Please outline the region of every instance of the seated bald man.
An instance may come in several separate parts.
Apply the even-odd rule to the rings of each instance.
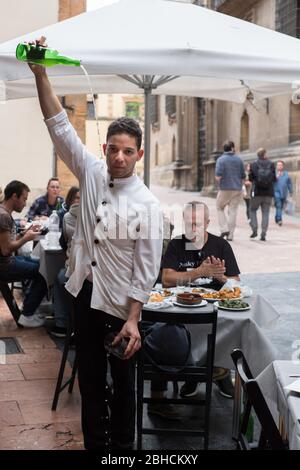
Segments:
[[[228,279],[240,280],[239,276],[240,271],[231,246],[224,238],[211,234],[207,230],[210,221],[209,216],[209,210],[205,203],[196,201],[192,201],[185,206],[183,214],[184,222],[185,234],[171,240],[169,244],[162,262],[162,280],[163,286],[168,287],[176,286],[179,280],[189,283],[195,281],[199,278],[207,278],[210,282],[204,286],[215,289],[219,291]],[[232,384],[229,370],[222,368],[214,367],[214,381],[218,385],[220,393],[227,398],[232,398],[234,390]],[[197,383],[185,383],[180,392],[182,396],[192,396],[197,393]]]
[[[228,279],[240,280],[239,276],[240,272],[231,246],[227,241],[220,237],[212,234],[207,231],[210,220],[208,207],[204,203],[196,201],[192,201],[185,206],[183,214],[184,220],[185,234],[175,238],[170,241],[162,262],[162,282],[165,287],[177,286],[178,279],[186,283],[195,281],[199,278],[208,278],[211,282],[206,286],[217,290],[221,289]]]

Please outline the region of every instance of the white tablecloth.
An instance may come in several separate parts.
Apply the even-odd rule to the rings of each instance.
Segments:
[[[46,240],[41,240],[36,246],[33,251],[32,256],[39,258],[40,264],[39,271],[46,281],[48,287],[52,286],[58,273],[60,269],[64,267],[66,258],[65,252],[61,249],[50,249],[48,248]]]
[[[279,416],[283,417],[284,426],[289,442],[290,449],[295,450],[300,450],[300,394],[284,389],[285,386],[290,384],[297,379],[289,376],[293,374],[300,374],[300,363],[289,361],[275,361],[265,368],[257,378],[259,384],[277,425],[279,425]]]
[[[215,356],[215,365],[233,369],[233,364],[230,353],[233,349],[238,348],[242,350],[252,370],[255,375],[259,373],[276,358],[276,349],[264,333],[261,327],[269,327],[274,324],[279,315],[275,308],[265,299],[259,295],[255,297],[245,299],[251,306],[251,310],[241,311],[227,311],[219,309],[218,315]],[[191,332],[192,344],[192,352],[195,360],[203,360],[205,348],[203,330],[200,325],[190,325],[189,328]]]

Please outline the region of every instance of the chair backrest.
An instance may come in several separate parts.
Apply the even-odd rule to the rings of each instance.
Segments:
[[[251,372],[247,362],[241,350],[235,348],[231,354],[238,376],[239,376],[246,399],[244,409],[243,418],[241,424],[239,436],[238,440],[238,444],[241,450],[250,450],[251,447],[246,436],[252,407],[261,425],[261,433],[258,445],[258,449],[285,450],[287,447],[281,436],[260,388],[257,382],[254,378]]]
[[[178,436],[183,435],[201,436],[203,440],[204,449],[208,449],[209,439],[210,411],[214,357],[218,309],[215,305],[211,305],[210,311],[196,311],[186,310],[181,312],[173,311],[169,309],[165,311],[143,309],[142,314],[142,319],[144,322],[165,323],[168,325],[200,325],[202,331],[202,325],[206,335],[206,358],[205,363],[200,365],[192,360],[182,367],[182,363],[178,368],[174,363],[170,366],[157,361],[154,364],[145,357],[144,341],[138,354],[137,369],[137,449],[142,449],[142,434],[174,435]],[[174,425],[172,428],[143,427],[143,403],[154,404],[166,404],[200,406],[204,408],[204,422],[202,427],[197,426],[195,429],[188,429],[180,422],[179,426]],[[200,397],[177,397],[177,391],[174,396],[161,398],[155,397],[148,397],[144,395],[144,380],[173,381],[189,381],[197,384],[199,382],[205,383],[205,394]]]
[[[169,311],[164,311],[145,309],[142,312],[142,318],[143,322],[164,323],[171,325],[177,325],[181,324],[188,325],[195,324],[200,325],[204,325],[207,329],[206,361],[205,365],[202,366],[204,376],[206,377],[212,375],[214,359],[216,334],[217,322],[217,316],[218,310],[216,306],[212,305],[212,312],[193,312],[191,311],[180,313]],[[177,374],[178,379],[174,378],[174,380],[185,380],[180,378],[186,373],[184,372],[191,373],[193,367],[196,369],[200,366],[186,366],[182,372],[182,364],[178,364],[178,369],[175,373],[175,364],[171,363],[170,366],[174,367],[174,374]],[[164,369],[167,363],[162,363]],[[142,356],[144,356],[143,351],[142,347]],[[159,351],[157,351],[158,355],[159,357]]]

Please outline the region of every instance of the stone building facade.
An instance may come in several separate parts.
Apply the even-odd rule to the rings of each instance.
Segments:
[[[197,99],[186,97],[162,96],[152,96],[153,103],[151,117],[152,124],[151,147],[151,183],[188,190],[194,189],[197,185],[198,151],[198,128],[197,124],[198,118]]]
[[[37,98],[27,98],[20,100],[12,100],[0,105],[0,125],[1,129],[0,150],[1,161],[6,163],[1,167],[0,180],[0,186],[4,187],[9,182],[15,179],[23,181],[31,187],[28,204],[38,196],[44,193],[47,182],[50,177],[58,175],[63,183],[63,195],[67,192],[70,186],[77,182],[71,173],[54,153],[52,143],[42,117]],[[27,0],[23,2],[19,0],[1,0],[0,5],[0,43],[4,42],[29,32],[37,30],[83,12],[86,10],[86,0],[49,0],[42,2],[38,0]],[[67,110],[69,117],[83,141],[85,141],[86,96],[67,96],[62,99],[63,104]]]
[[[222,101],[206,100],[206,126],[205,130],[206,150],[203,165],[203,173],[204,179],[203,194],[213,194],[215,190],[214,173],[215,161],[222,151],[222,143],[228,138],[234,141],[237,149],[245,162],[250,162],[256,158],[256,150],[260,147],[265,147],[271,159],[275,162],[279,159],[283,160],[293,180],[295,197],[298,211],[300,207],[300,106],[291,102],[292,90],[291,88],[291,96],[279,96],[253,103],[237,104]],[[222,12],[286,34],[299,37],[300,11],[299,3],[295,0],[216,0],[211,2],[210,7]]]
[[[152,123],[151,142],[151,183],[188,190],[197,190],[202,187],[203,180],[202,161],[205,156],[205,134],[204,130],[205,124],[205,106],[203,106],[204,100],[188,97],[162,96],[153,96],[151,118]],[[205,6],[209,0],[176,0],[185,3],[190,3]]]
[[[45,191],[45,186],[49,177],[53,175],[54,160],[53,155],[53,147],[43,120],[39,106],[36,98],[28,98],[20,100],[11,100],[0,104],[0,127],[1,131],[0,148],[1,167],[0,178],[0,186],[5,187],[11,180],[22,180],[32,188],[29,196],[30,201]],[[0,42],[3,43],[28,32],[36,30],[56,22],[58,17],[58,0],[48,0],[43,3],[38,0],[27,0],[23,2],[19,0],[1,0],[0,5]]]
[[[86,128],[87,104],[86,95],[68,95],[61,98],[61,101],[68,114],[70,121],[76,130],[83,143],[86,141]],[[77,15],[86,11],[86,0],[59,0],[58,22]],[[62,194],[65,195],[70,187],[74,185],[78,186],[78,181],[59,157],[55,154],[55,164],[53,173],[57,175],[61,182]]]

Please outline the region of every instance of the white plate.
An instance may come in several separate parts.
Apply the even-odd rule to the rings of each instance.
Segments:
[[[162,290],[153,290],[151,291],[151,295],[153,294],[157,294],[157,293],[161,294],[164,298],[164,299],[168,299],[174,295],[173,291],[170,289],[164,289],[166,290],[160,289]],[[167,291],[171,293],[169,295],[165,295],[163,294]]]
[[[144,304],[143,308],[149,309],[152,310],[152,309],[154,310],[162,308],[168,308],[172,306],[172,303],[164,300],[165,301],[157,302],[150,302],[146,304]]]
[[[213,289],[206,288],[200,287],[191,287],[191,292],[194,293],[198,293],[203,294],[208,293],[212,293],[217,292]]]
[[[243,311],[251,309],[251,308],[250,304],[248,307],[240,308],[231,308],[220,306],[218,301],[216,302],[215,303],[215,304],[219,309],[231,311]],[[230,299],[233,300],[239,300],[237,299]]]
[[[212,280],[211,278],[199,278],[194,280],[193,279],[192,284],[196,286],[200,286],[204,285],[209,284],[213,281]]]
[[[181,307],[194,308],[198,307],[202,307],[206,305],[207,305],[207,301],[206,300],[202,300],[202,302],[196,305],[182,304],[175,301],[173,301],[173,305]]]
[[[225,299],[208,298],[204,296],[203,295],[203,299],[207,300],[209,302],[215,302],[221,300],[240,300],[244,298],[242,296],[230,299]]]

